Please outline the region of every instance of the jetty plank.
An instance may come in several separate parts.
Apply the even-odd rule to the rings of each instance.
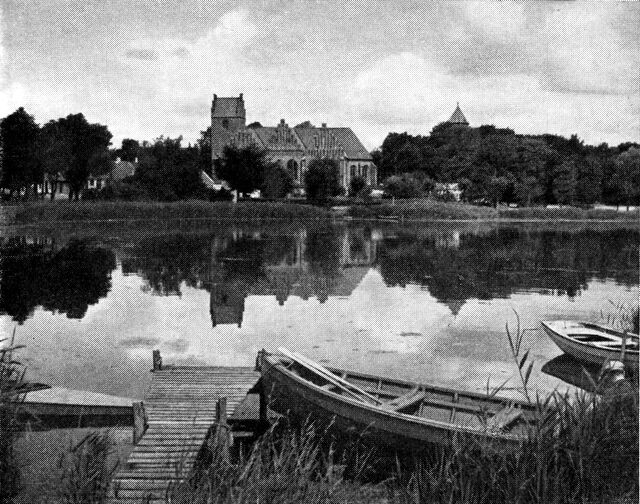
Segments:
[[[247,407],[246,399],[248,392],[254,390],[260,375],[251,368],[233,367],[163,366],[159,354],[154,356],[154,368],[151,383],[143,401],[146,429],[128,458],[127,463],[114,477],[110,491],[109,504],[122,504],[142,501],[147,497],[151,497],[150,502],[164,502],[168,489],[173,485],[186,481],[194,467],[198,456],[216,423],[216,408],[219,401],[225,411],[218,412],[219,418],[234,421],[258,420],[256,406]],[[247,432],[243,430],[238,437],[247,437]]]

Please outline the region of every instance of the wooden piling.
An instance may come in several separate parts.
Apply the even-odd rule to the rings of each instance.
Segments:
[[[137,445],[140,440],[143,436],[148,426],[147,417],[143,402],[133,402],[132,406],[133,408],[134,425],[133,434],[133,444]]]
[[[161,371],[162,369],[162,358],[159,350],[153,350],[153,371]]]

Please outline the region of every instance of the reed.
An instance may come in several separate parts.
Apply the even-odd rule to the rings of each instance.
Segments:
[[[58,466],[60,471],[60,481],[57,490],[59,497],[59,502],[67,504],[100,504],[106,501],[109,484],[118,466],[118,462],[111,462],[114,446],[114,442],[109,432],[101,431],[95,431],[88,434],[60,455]]]
[[[0,502],[10,502],[13,497],[19,493],[21,486],[20,467],[15,448],[15,443],[20,433],[20,427],[18,419],[21,398],[20,389],[24,384],[25,367],[15,359],[15,352],[22,347],[15,344],[15,328],[11,338],[0,338]]]

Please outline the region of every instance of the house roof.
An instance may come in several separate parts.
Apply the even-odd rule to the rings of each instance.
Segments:
[[[459,104],[457,104],[455,111],[447,122],[451,124],[469,125],[469,124],[461,110],[459,106]]]
[[[240,97],[215,97],[212,106],[212,117],[220,118],[231,117],[238,117],[243,115],[244,101],[241,94]]]
[[[135,172],[135,164],[131,162],[127,161],[116,161],[113,166],[110,175],[113,180],[118,181],[123,179],[129,176],[132,176]]]

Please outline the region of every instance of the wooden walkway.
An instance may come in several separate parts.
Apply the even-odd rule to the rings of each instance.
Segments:
[[[257,420],[256,409],[245,404],[255,402],[257,396],[246,396],[256,384],[260,375],[251,368],[232,367],[167,366],[153,372],[152,381],[144,402],[148,428],[130,455],[126,465],[115,476],[112,482],[109,502],[113,504],[123,504],[164,502],[171,485],[185,480],[193,470],[198,454],[205,443],[216,420],[216,405],[221,398],[226,398],[226,417],[239,423]],[[251,412],[252,419],[236,414],[236,410]]]

